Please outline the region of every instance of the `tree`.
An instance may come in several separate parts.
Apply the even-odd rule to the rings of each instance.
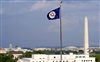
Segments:
[[[0,62],[15,62],[17,61],[13,59],[13,55],[7,54],[0,54]]]
[[[100,54],[96,54],[94,55],[90,55],[90,57],[95,57],[96,62],[100,62]]]
[[[30,56],[34,53],[30,52],[25,52],[27,53],[23,53],[21,57],[20,55],[20,58],[25,57],[32,57]]]
[[[79,54],[83,54],[85,52],[83,50],[79,50],[78,52]]]

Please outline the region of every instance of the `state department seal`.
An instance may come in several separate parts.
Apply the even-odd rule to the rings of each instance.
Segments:
[[[49,14],[50,19],[51,18],[55,18],[56,14],[54,11],[51,11]]]

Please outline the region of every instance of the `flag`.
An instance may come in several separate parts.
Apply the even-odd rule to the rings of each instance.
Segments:
[[[53,10],[52,10],[47,14],[47,18],[50,20],[59,19],[60,17],[60,8],[61,7],[57,8]]]

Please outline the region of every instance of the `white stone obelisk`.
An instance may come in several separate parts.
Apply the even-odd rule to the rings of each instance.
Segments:
[[[88,30],[88,21],[87,17],[85,17],[84,24],[84,53],[85,55],[89,55],[89,43]]]

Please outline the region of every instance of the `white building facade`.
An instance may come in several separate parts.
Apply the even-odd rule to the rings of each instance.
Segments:
[[[7,50],[3,48],[0,48],[0,53],[7,53]]]
[[[34,54],[33,53],[32,58],[23,58],[18,60],[17,62],[60,62],[60,55],[53,55],[39,54]],[[83,54],[79,55],[76,55],[72,53],[68,54],[70,55],[62,55],[62,62],[95,62],[95,58],[93,57],[89,57],[89,55],[83,55],[85,54],[81,55]]]

